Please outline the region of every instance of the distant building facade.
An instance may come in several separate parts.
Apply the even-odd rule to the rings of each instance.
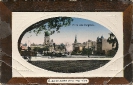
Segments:
[[[110,50],[112,50],[112,44],[108,44],[110,43],[106,41],[108,40],[106,39],[102,36],[101,37],[97,37],[97,53],[100,54],[108,54],[106,53]]]
[[[73,51],[78,53],[79,52],[83,51],[84,47],[86,49],[91,49],[91,54],[94,54],[103,55],[107,54],[109,50],[112,50],[112,44],[108,44],[110,43],[106,41],[108,40],[106,39],[102,36],[99,38],[98,36],[96,41],[89,40],[85,42],[81,43],[78,43],[77,36],[75,36],[75,40],[73,44]]]
[[[33,43],[30,45],[31,51],[34,51],[35,48],[46,48],[49,50],[45,51],[47,50],[43,51],[45,53],[49,52],[49,53],[53,52],[58,53],[65,53],[66,51],[66,46],[62,43],[58,45],[56,43],[55,44],[53,39],[50,39],[50,33],[47,31],[46,31],[44,36],[44,40],[43,44],[37,44]],[[23,48],[24,48],[24,47],[23,46]],[[25,48],[26,48],[26,47],[25,46]]]
[[[89,40],[85,42],[81,43],[78,43],[77,38],[77,36],[75,36],[75,40],[73,44],[73,51],[78,52],[82,51],[84,48],[87,49],[93,49],[93,51],[95,51],[97,47],[97,43],[95,41]]]
[[[22,51],[27,50],[28,50],[28,48],[27,43],[23,44],[21,42],[20,46]]]

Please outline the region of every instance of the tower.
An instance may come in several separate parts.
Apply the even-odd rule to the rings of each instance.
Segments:
[[[77,35],[75,35],[75,39],[74,43],[77,43]]]
[[[73,45],[73,50],[75,50],[77,43],[77,35],[75,35],[75,39]]]
[[[101,37],[97,37],[97,54],[101,54],[102,52],[102,37],[100,38]]]
[[[44,40],[44,45],[49,45],[50,43],[50,34],[47,30],[45,33]]]

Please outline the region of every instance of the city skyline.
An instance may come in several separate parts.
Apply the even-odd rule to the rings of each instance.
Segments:
[[[103,26],[97,23],[92,21],[79,18],[73,18],[73,21],[70,26],[65,27],[61,27],[60,31],[59,29],[60,32],[56,32],[52,35],[50,35],[50,40],[53,39],[53,41],[57,44],[65,43],[69,43],[71,45],[68,49],[67,47],[68,50],[72,50],[72,43],[74,43],[75,37],[76,34],[77,36],[77,40],[80,44],[81,43],[85,42],[89,40],[96,41],[97,37],[100,36],[98,37],[105,36],[103,37],[107,39],[110,35],[108,34],[112,32]],[[30,47],[30,44],[34,43],[37,44],[43,44],[44,40],[44,36],[43,31],[40,35],[39,33],[36,37],[36,34],[32,32],[31,33],[27,32],[22,39],[21,43],[27,43]],[[88,26],[89,25],[91,26]]]

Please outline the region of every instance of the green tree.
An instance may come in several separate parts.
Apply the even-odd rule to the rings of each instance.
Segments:
[[[92,49],[90,48],[88,48],[88,55],[91,55],[92,53]]]
[[[83,48],[82,53],[82,55],[87,55],[88,53],[88,49],[87,48]]]
[[[108,42],[113,45],[111,46],[114,47],[115,46],[114,50],[116,50],[117,52],[118,48],[118,42],[116,36],[112,33],[110,33],[110,37],[107,39],[107,43]]]
[[[91,55],[92,53],[92,49],[90,48],[83,48],[82,53],[82,55]]]
[[[75,55],[78,54],[74,51],[72,51],[71,55]]]
[[[43,48],[39,48],[38,51],[38,52],[42,54],[43,52]]]
[[[36,35],[40,34],[41,32],[46,33],[44,32],[49,31],[51,35],[55,33],[56,32],[60,32],[59,29],[64,26],[69,26],[73,20],[71,17],[55,17],[53,18],[45,19],[34,24],[29,27],[25,30],[23,32],[20,36],[18,42],[18,48],[20,53],[20,48],[21,50],[20,45],[22,39],[25,34],[25,33],[30,32],[31,33],[32,32],[36,33]]]
[[[36,52],[39,50],[39,47],[36,47],[33,49],[35,53]]]
[[[49,51],[48,47],[47,46],[43,48],[43,51]]]

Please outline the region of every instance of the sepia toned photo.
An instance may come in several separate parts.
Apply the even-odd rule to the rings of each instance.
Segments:
[[[18,40],[18,50],[22,58],[31,64],[41,68],[44,69],[56,72],[67,73],[72,73],[89,71],[94,70],[103,66],[109,62],[115,55],[116,54],[119,47],[118,40],[117,42],[117,37],[107,28],[93,21],[81,18],[71,17],[53,17],[51,18],[45,19],[41,21],[35,23],[30,26],[23,31]]]

